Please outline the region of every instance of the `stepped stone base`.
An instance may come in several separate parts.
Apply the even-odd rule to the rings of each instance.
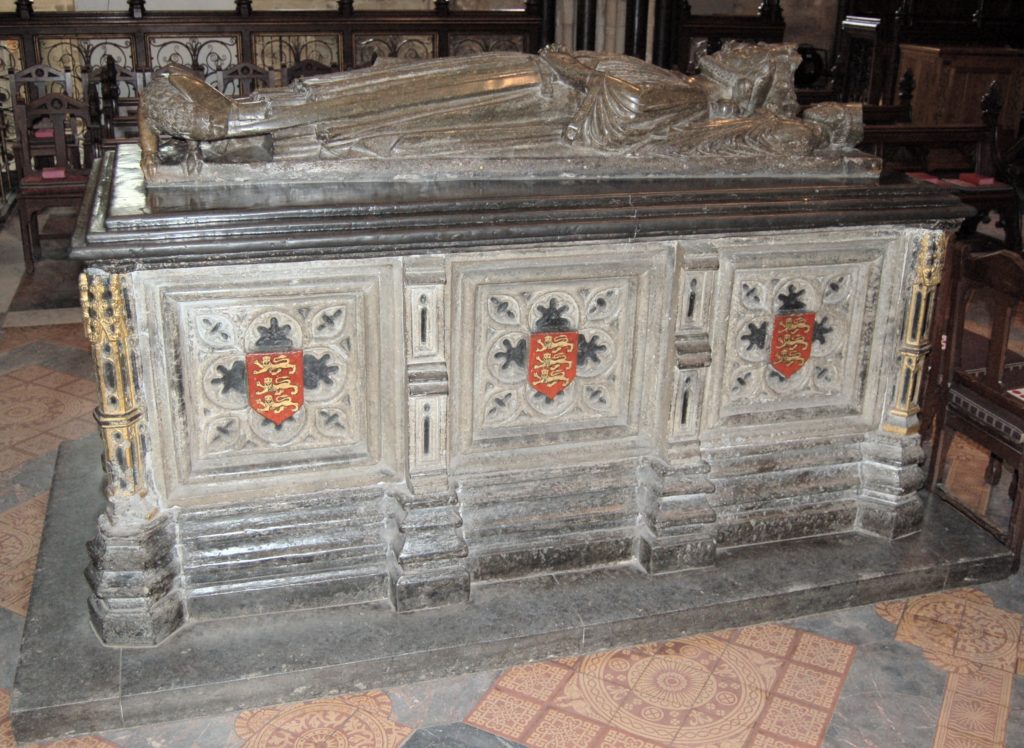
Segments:
[[[1010,552],[937,498],[926,498],[921,532],[892,542],[873,534],[851,532],[719,551],[715,567],[649,575],[631,561],[598,571],[557,573],[474,585],[468,602],[405,614],[396,613],[386,601],[192,622],[155,649],[116,649],[102,645],[85,616],[90,590],[83,572],[89,562],[86,546],[104,504],[96,441],[87,439],[62,445],[49,506],[13,694],[12,721],[17,738],[23,741],[214,713],[507,666],[534,659],[570,655],[851,606],[1002,578],[1011,572]]]

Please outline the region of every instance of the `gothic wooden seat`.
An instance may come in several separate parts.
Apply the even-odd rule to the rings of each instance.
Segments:
[[[1024,257],[1006,250],[978,254],[961,245],[955,248],[953,259],[951,315],[945,338],[947,346],[939,365],[938,409],[929,480],[930,488],[966,513],[1012,549],[1018,564],[1024,531],[1024,425]],[[956,453],[954,442],[958,435],[962,451],[972,449],[988,464],[973,485],[980,487],[972,491],[957,490],[951,472],[958,459],[963,469],[964,456]]]
[[[35,259],[39,252],[38,212],[50,207],[80,207],[93,157],[93,140],[88,105],[63,94],[52,93],[30,101],[17,101],[13,107],[18,141],[17,162],[19,181],[18,205],[26,272],[33,273]]]

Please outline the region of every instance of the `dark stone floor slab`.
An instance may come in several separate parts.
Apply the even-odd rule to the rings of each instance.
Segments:
[[[400,615],[383,605],[362,605],[233,618],[190,625],[156,648],[119,650],[101,646],[86,620],[85,541],[92,535],[102,503],[98,439],[65,443],[59,456],[14,692],[12,722],[20,740],[210,714],[496,668],[551,656],[564,656],[726,627],[804,615],[1005,577],[1012,566],[1008,551],[941,501],[929,500],[923,532],[895,543],[854,533],[724,551],[714,568],[650,576],[630,564],[592,572],[568,573],[474,586],[469,603]]]
[[[403,744],[403,748],[521,748],[520,744],[494,735],[462,723],[455,723],[450,725],[436,726],[418,730]]]

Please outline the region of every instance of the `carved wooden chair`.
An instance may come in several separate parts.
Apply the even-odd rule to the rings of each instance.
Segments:
[[[89,109],[86,103],[59,93],[53,93],[28,101],[17,101],[13,108],[18,141],[17,166],[19,181],[18,204],[26,273],[32,273],[39,248],[38,213],[48,207],[71,207],[78,209],[81,203],[93,158],[93,140]]]
[[[282,73],[281,77],[284,85],[288,85],[295,80],[303,78],[335,72],[338,72],[338,65],[328,65],[315,60],[308,59],[301,60],[290,66],[282,68]]]
[[[104,64],[83,72],[81,78],[87,94],[93,125],[98,135],[98,145],[105,149],[115,148],[118,144],[138,142],[137,110],[141,91],[144,86],[145,75],[143,71],[119,67],[109,55]]]
[[[247,63],[240,63],[224,69],[216,71],[214,86],[223,93],[230,96],[237,96],[242,97],[251,95],[257,88],[271,85],[271,72],[255,65]]]
[[[938,409],[929,477],[930,489],[957,507],[1011,548],[1018,565],[1024,532],[1024,345],[1024,257],[1005,250],[978,254],[960,245],[953,254],[951,313],[945,336],[946,347],[939,365]],[[966,452],[982,459],[972,490],[963,490],[954,470],[965,471]],[[973,448],[961,447],[961,454],[954,454],[954,441],[958,436],[962,446],[973,442]]]

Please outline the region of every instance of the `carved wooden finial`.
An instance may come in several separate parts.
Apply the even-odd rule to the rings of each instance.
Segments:
[[[996,81],[994,79],[988,89],[981,99],[982,122],[988,127],[995,127],[1003,106],[1002,96]]]
[[[128,7],[129,16],[134,19],[139,20],[143,18],[145,14],[145,0],[129,0]]]
[[[780,0],[762,0],[758,8],[758,16],[767,21],[772,22],[783,22],[783,15]]]
[[[445,16],[449,15],[450,9],[450,5],[449,0],[435,0],[435,10],[438,16]]]
[[[16,0],[15,5],[15,10],[19,19],[28,19],[32,17],[33,13],[33,4],[31,0]]]
[[[253,9],[251,0],[235,0],[236,14],[242,17],[250,17]]]
[[[916,85],[916,82],[912,71],[908,68],[904,73],[898,84],[898,96],[900,103],[906,106],[910,105]]]
[[[339,12],[343,17],[349,17],[353,15],[354,9],[354,0],[339,0],[338,4]]]

